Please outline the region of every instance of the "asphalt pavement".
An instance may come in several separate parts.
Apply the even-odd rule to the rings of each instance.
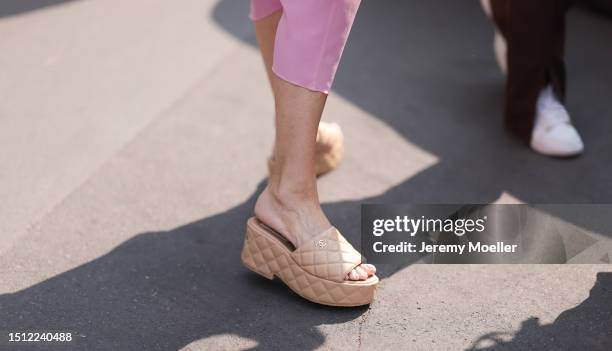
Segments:
[[[245,223],[266,180],[266,158],[272,146],[273,106],[244,0],[186,0],[179,3],[157,0],[7,0],[0,3],[0,293],[0,331],[73,331],[76,341],[63,345],[0,345],[0,350],[208,350],[212,349],[311,350],[612,350],[612,265],[381,265],[381,282],[375,302],[368,308],[342,309],[319,306],[300,299],[281,284],[259,278],[242,267],[239,258]],[[476,1],[383,0],[363,2],[323,118],[340,123],[346,136],[346,157],[338,170],[320,179],[319,190],[328,216],[354,244],[359,244],[359,209],[361,203],[612,203],[612,109],[609,98],[612,91],[612,20],[579,8],[570,12],[568,30],[569,110],[587,145],[583,157],[560,160],[537,156],[502,130],[503,75],[497,70],[492,50],[492,28]],[[573,218],[555,214],[570,223]]]

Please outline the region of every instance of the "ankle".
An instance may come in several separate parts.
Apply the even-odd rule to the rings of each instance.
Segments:
[[[267,189],[274,200],[280,205],[287,208],[302,207],[306,205],[318,202],[318,197],[315,182],[299,182],[293,181],[291,182],[280,182],[280,184],[271,184]]]
[[[318,198],[307,195],[303,192],[289,192],[277,189],[276,191],[269,185],[259,197],[255,205],[255,216],[264,223],[272,228],[290,240],[295,247],[298,247],[312,235],[318,234],[329,228],[331,225],[323,213],[318,202]]]

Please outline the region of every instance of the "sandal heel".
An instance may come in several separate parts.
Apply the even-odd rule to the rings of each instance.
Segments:
[[[269,258],[266,258],[261,246],[260,242],[258,246],[258,241],[263,241],[266,239],[259,236],[247,227],[243,248],[241,255],[241,259],[244,266],[250,270],[262,276],[267,279],[272,280],[274,279],[274,274],[271,269],[270,266]]]

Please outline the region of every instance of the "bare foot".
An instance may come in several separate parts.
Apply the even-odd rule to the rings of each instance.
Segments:
[[[274,194],[269,185],[259,197],[255,206],[255,214],[258,219],[285,237],[296,247],[300,247],[302,243],[330,228],[332,226],[323,212],[315,196],[311,196],[300,194]],[[376,273],[376,268],[370,264],[361,264],[353,269],[347,276],[346,280],[365,280]]]

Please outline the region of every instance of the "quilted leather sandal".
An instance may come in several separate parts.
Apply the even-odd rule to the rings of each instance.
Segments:
[[[341,234],[336,228],[331,228],[301,246],[297,249],[284,237],[254,217],[249,219],[247,223],[246,236],[241,257],[243,264],[252,271],[269,279],[277,277],[296,293],[304,298],[313,302],[325,305],[347,307],[370,304],[373,300],[375,291],[379,281],[378,277],[374,275],[363,281],[356,281],[346,280],[347,275],[350,271],[361,263],[361,256]]]

